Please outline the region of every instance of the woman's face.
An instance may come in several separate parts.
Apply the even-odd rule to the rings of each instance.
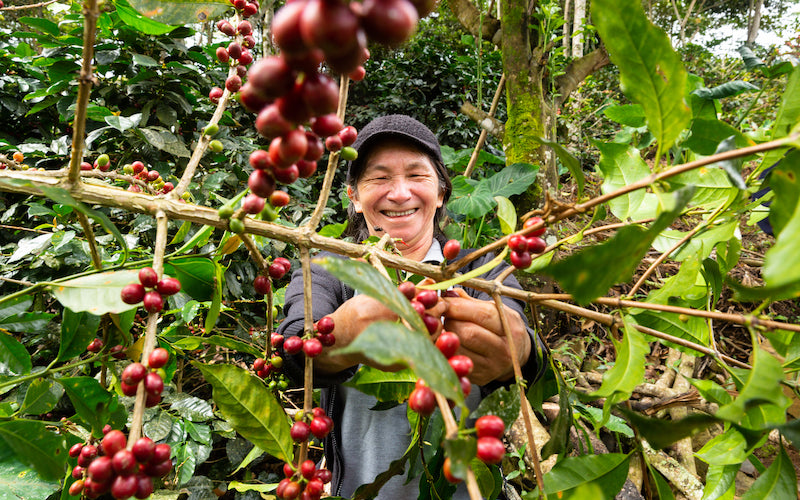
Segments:
[[[443,195],[440,191],[437,173],[429,157],[418,149],[406,143],[390,140],[372,149],[367,157],[364,170],[357,182],[355,193],[348,186],[348,194],[357,213],[362,213],[365,218],[370,234],[380,236],[387,232],[392,238],[398,239],[397,248],[408,258],[422,259],[432,242],[434,230],[433,223],[435,212],[443,203]]]

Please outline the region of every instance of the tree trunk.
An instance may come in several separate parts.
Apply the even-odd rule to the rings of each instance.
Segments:
[[[570,53],[570,41],[571,37],[570,26],[570,18],[571,0],[564,0],[563,16],[565,21],[562,28],[563,30],[562,44],[565,50],[566,54]]]
[[[752,14],[749,19],[746,45],[750,47],[754,45],[756,39],[760,28],[761,13],[764,1],[765,0],[756,0],[755,5],[752,10]]]
[[[586,0],[575,0],[573,21],[572,38],[572,47],[571,54],[573,58],[579,58],[583,56],[584,44],[584,35],[582,29],[585,17],[586,5]]]

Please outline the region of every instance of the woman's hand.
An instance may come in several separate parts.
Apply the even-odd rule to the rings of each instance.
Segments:
[[[506,380],[513,376],[513,365],[497,308],[494,302],[472,298],[461,288],[454,288],[457,297],[446,297],[440,300],[447,305],[443,314],[444,329],[458,335],[461,344],[458,353],[469,356],[473,361],[475,367],[469,378],[474,384],[483,385],[494,380]],[[528,359],[531,349],[531,341],[523,320],[517,312],[508,308],[503,308],[511,332],[511,336],[516,348],[519,364],[523,365]]]

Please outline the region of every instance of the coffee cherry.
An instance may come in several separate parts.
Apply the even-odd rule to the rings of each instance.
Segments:
[[[130,386],[135,386],[143,380],[147,374],[147,368],[142,364],[137,362],[129,365],[123,370],[120,381]]]
[[[314,478],[320,480],[324,484],[329,483],[332,479],[332,474],[330,470],[326,469],[318,469],[315,473]]]
[[[250,164],[254,169],[261,170],[267,169],[272,167],[272,163],[266,150],[258,149],[250,153],[249,160]]]
[[[476,455],[478,459],[487,464],[497,464],[501,462],[503,457],[505,454],[505,447],[500,439],[493,437],[479,437],[477,443],[477,451]]]
[[[271,288],[271,284],[269,278],[263,275],[259,275],[254,279],[253,286],[257,294],[263,296],[270,292]]]
[[[299,353],[303,348],[303,340],[299,337],[292,336],[294,337],[289,337],[284,340],[283,348],[286,353],[292,355]]]
[[[445,357],[449,359],[454,356],[460,346],[460,339],[455,333],[444,331],[435,342],[436,346]]]
[[[412,300],[416,295],[416,288],[414,283],[409,281],[399,283],[398,289],[408,300]]]
[[[253,57],[251,53],[247,48],[243,48],[241,54],[239,58],[237,58],[240,65],[245,67],[249,65],[253,62]],[[237,67],[237,74],[241,79],[244,75],[239,72]]]
[[[251,214],[257,214],[261,212],[264,208],[265,204],[265,199],[251,193],[245,197],[242,204],[242,208],[246,213]]]
[[[140,269],[138,273],[138,277],[141,284],[145,287],[151,288],[155,286],[158,280],[158,275],[154,269],[150,267],[145,267]]]
[[[432,414],[436,407],[436,400],[432,389],[426,386],[422,386],[414,389],[409,396],[408,405],[411,410],[416,412],[423,416],[427,416]]]
[[[531,264],[532,260],[530,253],[526,251],[525,252],[521,252],[512,251],[510,254],[510,259],[513,266],[518,269],[524,269],[528,268]]]
[[[98,454],[98,450],[96,446],[89,444],[83,446],[78,458],[78,464],[82,467],[88,467],[89,463],[95,459]]]
[[[228,205],[224,205],[218,209],[218,214],[221,219],[228,219],[232,216],[235,211],[234,208]]]
[[[446,480],[452,484],[456,484],[462,482],[462,479],[456,477],[452,475],[451,468],[451,461],[450,457],[446,457],[443,464],[443,474]]]
[[[322,0],[309,0],[305,5],[300,16],[299,25],[301,35],[307,46],[317,47],[330,56],[342,55],[358,43],[356,38],[360,25],[359,20],[347,4],[338,2],[330,2]]]
[[[301,496],[301,500],[306,499],[305,495],[311,498],[320,498],[324,488],[324,484],[318,479],[310,479],[306,485],[303,495]]]
[[[156,285],[156,290],[161,294],[165,296],[169,296],[173,295],[177,293],[181,290],[181,285],[180,281],[176,278],[171,277],[167,277],[158,281]]]
[[[429,334],[433,335],[438,331],[442,324],[439,318],[425,312],[422,316],[423,323],[424,323]]]
[[[150,313],[156,313],[160,312],[163,308],[164,303],[161,294],[157,291],[151,291],[146,293],[143,299],[143,304],[146,310]]]
[[[274,355],[272,356],[271,356],[269,361],[272,368],[276,370],[280,370],[281,367],[282,369],[283,363],[283,358],[278,355]]]
[[[505,429],[505,425],[503,421],[499,416],[493,415],[484,415],[476,420],[475,425],[475,429],[478,437],[493,437],[499,439],[503,436]]]
[[[118,359],[123,359],[127,356],[126,355],[124,346],[118,344],[114,346],[109,350],[109,353],[113,358]]]
[[[318,338],[311,338],[303,341],[303,351],[306,356],[313,358],[321,354],[322,350],[322,345]]]
[[[514,234],[509,237],[507,244],[509,248],[513,251],[520,252],[524,252],[528,250],[527,237],[519,234]]]
[[[138,462],[143,464],[149,462],[153,458],[155,450],[155,443],[148,437],[141,437],[133,444],[131,451]]]
[[[297,482],[293,481],[289,481],[284,488],[282,494],[281,498],[284,500],[293,500],[299,497],[301,493],[302,488]]]
[[[160,396],[164,388],[164,384],[163,380],[159,374],[155,372],[151,372],[146,375],[145,380],[145,389],[148,394],[156,396]]]
[[[101,446],[104,454],[109,457],[113,457],[118,452],[126,447],[127,443],[127,439],[124,433],[119,430],[110,430],[103,438]]]
[[[355,82],[360,82],[365,78],[366,74],[366,69],[362,66],[358,66],[355,70],[351,71],[348,75],[349,78]]]
[[[161,463],[169,460],[171,455],[171,446],[165,443],[155,444],[152,460],[153,463]]]
[[[370,40],[391,47],[396,47],[409,38],[417,25],[418,19],[418,14],[415,8],[406,0],[364,0],[361,21],[362,26]]]
[[[136,477],[137,481],[137,488],[134,497],[138,499],[146,499],[150,497],[154,491],[154,487],[152,479],[146,475],[142,474],[138,474]]]
[[[330,316],[325,316],[318,321],[316,327],[318,333],[322,335],[329,334],[333,332],[335,326],[334,321]]]
[[[84,446],[83,443],[77,443],[70,448],[68,453],[69,457],[73,458],[77,458],[80,454],[81,450]]]
[[[97,353],[101,351],[104,347],[104,343],[102,339],[97,338],[90,342],[90,343],[87,347],[87,351],[94,353]]]
[[[347,161],[353,161],[357,159],[358,155],[357,150],[350,146],[346,146],[341,149],[340,155],[342,160]]]
[[[460,241],[453,239],[447,241],[443,248],[443,255],[447,260],[451,260],[455,259],[458,255],[461,249]]]
[[[461,387],[462,392],[466,398],[470,393],[472,388],[472,384],[470,380],[466,377],[460,377],[459,380]]]
[[[257,3],[251,2],[247,2],[242,9],[242,14],[244,18],[247,18],[254,15],[258,12],[258,7]]]
[[[316,438],[320,439],[324,439],[330,432],[333,428],[333,422],[331,418],[326,415],[322,415],[314,418],[311,422],[310,427],[311,432]]]
[[[230,55],[228,51],[225,47],[218,47],[215,53],[217,58],[221,63],[226,64],[228,63],[230,59]]]
[[[439,296],[435,290],[422,290],[416,295],[415,299],[423,305],[425,309],[429,309],[435,306],[439,300]]]
[[[325,141],[325,146],[329,151],[334,152],[340,151],[343,147],[341,139],[336,135],[332,135],[327,137]]]
[[[534,216],[525,221],[522,228],[529,228],[533,226],[543,222],[542,217]],[[542,226],[542,227],[532,232],[527,233],[527,237],[536,236],[541,236],[546,231],[546,227]]]
[[[229,36],[233,36],[236,34],[236,30],[230,22],[226,20],[219,20],[216,26],[218,30],[224,34]]]
[[[264,170],[254,170],[250,175],[248,181],[248,185],[252,193],[253,193],[263,198],[269,198],[275,188],[275,180],[272,175],[272,174]]]
[[[71,496],[80,496],[84,488],[84,479],[78,479],[77,481],[73,482],[70,486],[68,491]]]
[[[312,131],[320,137],[336,137],[335,141],[341,144],[339,148],[343,147],[342,139],[338,136],[338,132],[343,129],[344,125],[342,121],[335,112],[330,114],[317,117],[312,124]],[[332,148],[328,147],[329,151]]]
[[[121,298],[123,302],[130,305],[137,304],[142,301],[146,292],[145,287],[140,283],[135,283],[124,286],[121,292]]]
[[[136,385],[132,385],[126,384],[123,382],[120,383],[121,392],[126,396],[131,397],[136,396],[137,391],[137,387]]]
[[[138,481],[136,475],[119,475],[114,480],[111,486],[111,495],[116,499],[125,499],[129,498],[135,494],[137,489]]]
[[[211,102],[215,104],[219,102],[219,99],[223,96],[223,92],[224,93],[222,89],[218,87],[214,87],[210,90],[209,94],[209,98]]]
[[[286,274],[286,270],[283,265],[279,263],[274,262],[270,264],[268,271],[269,275],[273,279],[280,279]]]
[[[169,359],[169,352],[165,348],[159,347],[150,352],[148,359],[148,366],[153,369],[158,369],[164,367],[167,363]]]
[[[289,194],[282,190],[276,190],[270,195],[269,200],[270,204],[274,207],[282,207],[288,205],[290,198]]]
[[[276,257],[273,262],[279,264],[283,267],[287,273],[291,270],[291,262],[287,259],[283,257]]]
[[[241,219],[231,219],[228,224],[230,231],[236,234],[240,234],[244,233],[246,229],[244,223]]]
[[[528,251],[532,253],[538,254],[543,252],[546,248],[546,242],[541,238],[536,236],[532,236],[527,238]]]
[[[145,170],[145,166],[142,161],[137,160],[132,163],[131,166],[134,174],[138,174],[144,171]]]
[[[273,39],[282,52],[289,54],[305,53],[309,47],[301,35],[299,26],[301,15],[306,5],[306,2],[295,2],[288,3],[275,12],[272,23],[272,35]]]
[[[252,33],[252,26],[250,22],[245,20],[242,20],[238,25],[236,30],[240,35],[244,36],[248,35]]]
[[[352,126],[346,126],[337,132],[337,134],[342,141],[344,147],[350,146],[356,141],[357,137],[357,130]]]
[[[464,355],[455,355],[448,360],[448,361],[458,377],[465,377],[469,375],[472,371],[473,367],[473,363],[472,359]]]
[[[242,85],[242,79],[237,75],[231,75],[226,79],[225,86],[227,90],[233,93],[239,91]]]
[[[309,424],[302,422],[295,422],[292,426],[290,430],[290,435],[293,441],[300,443],[306,441],[310,437],[311,431]]]
[[[276,167],[273,169],[273,173],[275,180],[284,184],[291,184],[295,182],[299,177],[299,170],[296,164],[292,164],[285,168],[280,168]]]
[[[280,334],[273,332],[270,336],[270,342],[272,347],[275,348],[280,348],[283,344],[284,340],[284,336]]]
[[[172,468],[172,464],[171,460],[167,459],[163,461],[159,462],[154,459],[151,463],[147,464],[145,471],[146,474],[152,477],[160,477],[166,475]]]
[[[316,471],[316,467],[315,463],[311,460],[306,460],[301,463],[299,470],[300,470],[301,474],[304,478],[309,480],[313,478]]]
[[[129,476],[138,470],[138,464],[132,450],[123,449],[116,452],[111,459],[111,463],[116,473],[123,476]]]
[[[80,170],[83,171],[89,171],[93,169],[93,167],[91,163],[84,161],[80,163]]]

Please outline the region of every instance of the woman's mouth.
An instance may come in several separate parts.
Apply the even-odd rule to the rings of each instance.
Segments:
[[[382,211],[382,214],[388,217],[400,217],[410,215],[416,212],[419,209],[408,209],[410,210],[400,211]]]

